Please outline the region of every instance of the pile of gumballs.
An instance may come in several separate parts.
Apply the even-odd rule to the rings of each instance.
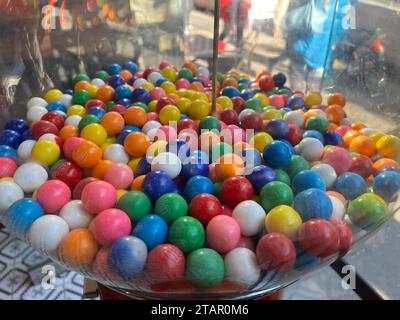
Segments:
[[[112,64],[92,77],[81,73],[72,80],[72,90],[50,89],[43,98],[33,97],[27,104],[27,120],[11,119],[0,133],[0,220],[12,233],[30,243],[32,247],[100,281],[115,281],[122,287],[137,283],[149,290],[243,290],[262,282],[266,274],[273,272],[281,274],[314,266],[345,253],[351,248],[354,232],[374,230],[392,216],[391,203],[399,202],[400,178],[400,138],[370,128],[346,117],[346,99],[341,93],[331,93],[324,98],[317,92],[294,92],[285,85],[286,75],[260,71],[255,78],[234,70],[219,75],[215,110],[211,103],[212,88],[208,69],[186,61],[179,70],[166,60],[158,66],[139,71],[135,63]]]

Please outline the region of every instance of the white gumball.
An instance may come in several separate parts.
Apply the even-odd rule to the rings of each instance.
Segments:
[[[303,126],[304,120],[303,116],[300,112],[296,111],[289,111],[284,115],[284,119],[286,122],[298,125],[301,128]]]
[[[238,223],[240,227],[241,234],[245,236],[253,236],[257,234],[263,230],[264,226],[264,222],[266,214],[263,208],[256,202],[252,200],[247,200],[240,203],[235,207],[233,211],[232,216]]]
[[[319,174],[323,179],[326,185],[327,189],[331,189],[334,185],[336,181],[337,177],[335,170],[331,165],[323,163],[320,163],[315,165],[310,169],[313,171]]]
[[[115,163],[122,163],[127,164],[129,161],[129,156],[122,145],[118,144],[110,144],[105,150],[103,154],[103,159],[105,160],[109,160]]]
[[[30,162],[22,165],[15,171],[14,176],[15,182],[22,188],[25,193],[31,193],[48,180],[48,174],[44,167],[43,167],[37,163]]]
[[[50,133],[47,133],[43,135],[37,140],[40,141],[44,140],[46,141],[50,141],[54,143],[57,143],[57,138],[60,138],[54,134]]]
[[[377,130],[376,130],[372,128],[364,128],[360,130],[360,133],[363,135],[369,136],[375,133],[377,133]]]
[[[149,138],[152,142],[157,132],[157,129],[161,127],[161,123],[157,121],[153,120],[148,122],[142,127],[142,132],[146,134]]]
[[[154,84],[159,80],[163,77],[162,76],[159,72],[153,72],[148,75],[147,80]]]
[[[94,216],[86,211],[83,206],[81,200],[73,200],[64,205],[60,212],[59,216],[65,220],[68,225],[70,230],[81,228],[87,228],[91,222]]]
[[[182,165],[180,160],[176,154],[169,152],[162,152],[153,159],[151,163],[151,170],[154,171],[163,171],[167,173],[172,179],[176,178],[180,173],[182,168]]]
[[[49,104],[43,98],[37,97],[32,97],[27,103],[27,109],[29,109],[33,107],[44,107],[44,108]]]
[[[56,215],[47,214],[47,215],[42,216],[33,222],[29,229],[28,234],[28,240],[32,247],[43,252],[52,252],[56,251],[63,238],[68,234],[69,228],[67,222],[62,218]]]
[[[82,119],[82,117],[78,115],[72,115],[68,117],[67,117],[65,121],[65,126],[71,126],[78,127],[80,122]]]
[[[259,280],[261,270],[257,262],[257,259],[255,253],[247,248],[236,248],[227,253],[224,259],[225,271],[225,279],[241,283],[248,285],[252,285]]]
[[[324,147],[320,140],[319,140],[315,138],[309,138],[309,137],[301,140],[299,144],[297,145],[295,151],[301,156],[308,161],[315,161],[320,160],[322,156],[324,151]]]
[[[147,82],[146,79],[142,78],[140,78],[134,81],[134,85],[133,85],[135,88],[140,87],[143,83]]]
[[[47,113],[48,113],[48,110],[44,107],[38,106],[34,106],[30,108],[29,109],[27,113],[27,119],[29,122],[38,121]]]
[[[101,87],[105,85],[105,83],[102,79],[96,78],[92,80],[91,83],[93,85],[98,86],[96,87]]]
[[[330,199],[333,207],[331,219],[333,221],[338,220],[342,220],[344,217],[346,210],[345,206],[338,198],[333,196],[329,196]]]
[[[64,94],[57,100],[60,101],[65,107],[69,108],[68,107],[72,105],[72,103],[73,97],[71,95],[67,94]]]
[[[18,200],[22,199],[24,196],[24,192],[20,186],[16,183],[14,181],[4,180],[0,182],[0,215],[4,213],[12,204]]]
[[[36,143],[36,141],[34,140],[24,140],[19,146],[17,150],[18,160],[19,158],[20,162],[25,162],[29,160],[31,160],[31,152],[33,147]]]

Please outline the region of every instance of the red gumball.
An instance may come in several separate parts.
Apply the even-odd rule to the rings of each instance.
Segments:
[[[353,234],[351,229],[350,227],[345,221],[341,220],[334,220],[336,221],[332,221],[337,228],[339,233],[339,243],[340,241],[339,247],[339,251],[341,254],[345,254],[350,248],[352,243],[353,238]]]
[[[80,201],[82,193],[82,192],[86,185],[99,179],[92,177],[88,177],[83,179],[74,187],[72,194],[72,198],[77,200],[78,198]]]
[[[275,84],[273,78],[272,79],[271,75],[263,75],[259,80],[259,86],[261,90],[267,91],[271,91],[275,86]]]
[[[244,108],[245,101],[242,97],[238,96],[237,96],[232,98],[234,112],[235,110],[238,115]]]
[[[352,157],[352,163],[350,168],[349,171],[356,173],[363,177],[365,179],[366,179],[371,176],[374,172],[373,164],[370,158],[364,155],[359,155]]]
[[[153,72],[157,71],[157,68],[153,66],[151,66],[147,68],[143,73],[143,77],[147,79],[148,76]]]
[[[302,131],[298,125],[293,123],[290,123],[288,124],[289,128],[289,133],[287,137],[287,140],[294,146],[298,144],[301,141],[302,137]]]
[[[81,181],[82,177],[82,171],[80,167],[74,163],[72,162],[64,162],[60,164],[52,171],[51,175],[52,179],[57,179],[62,181],[66,184],[67,184],[70,189],[73,190],[77,184]]]
[[[35,123],[32,127],[32,137],[37,140],[38,139],[43,135],[47,133],[51,133],[57,135],[58,135],[59,131],[59,130],[55,124],[51,122],[44,120],[40,120]]]
[[[347,125],[340,125],[336,130],[334,130],[343,136],[350,130],[351,130],[351,127]]]
[[[164,106],[169,105],[175,105],[175,101],[172,99],[168,97],[162,97],[157,103],[156,110],[158,114]]]
[[[102,101],[98,99],[91,99],[87,101],[85,105],[85,109],[88,110],[93,107],[100,107],[104,110],[106,110],[106,104]]]
[[[116,112],[120,114],[120,115],[124,115],[125,111],[127,110],[123,105],[117,104],[113,106],[112,106],[109,111],[112,112]]]
[[[249,113],[243,116],[241,123],[241,127],[246,130],[248,129],[259,130],[261,127],[263,122],[261,116],[256,112],[251,112],[253,113]]]
[[[15,161],[9,158],[3,157],[1,157],[0,160],[0,178],[13,177],[14,174],[17,169],[17,165]]]
[[[184,120],[180,120],[177,124],[177,129],[178,133],[182,131],[183,130],[187,129],[194,130],[196,133],[198,129],[198,126],[194,120],[190,119],[182,119]]]
[[[41,121],[42,120],[48,121],[52,123],[60,130],[63,128],[64,124],[64,118],[59,112],[55,111],[52,111],[47,113],[42,117]]]
[[[71,137],[64,141],[62,148],[64,155],[66,159],[71,160],[72,158],[72,154],[76,147],[81,143],[85,141],[85,139],[78,137]]]
[[[150,282],[156,282],[172,281],[182,279],[184,275],[185,269],[185,257],[182,251],[177,247],[171,244],[160,244],[151,251],[148,256],[146,270],[148,274],[151,277]]]
[[[242,176],[234,176],[236,177],[231,177],[227,179],[222,183],[220,191],[221,196],[224,201],[229,207],[233,208],[242,201],[249,200],[253,197],[254,191],[253,187],[249,180]]]
[[[221,112],[219,117],[221,121],[222,121],[227,125],[233,124],[237,124],[238,120],[238,115],[236,111],[232,109],[228,108],[226,109],[225,109]]]
[[[189,214],[197,219],[206,226],[210,220],[214,217],[222,214],[222,206],[219,200],[214,196],[210,194],[199,194],[194,197],[191,201],[189,205]]]
[[[314,256],[322,257],[326,257],[337,252],[340,247],[340,240],[339,229],[330,221],[322,219],[311,219],[301,225],[298,236],[300,245],[305,252]]]
[[[256,254],[258,263],[262,269],[269,271],[275,271],[282,272],[289,271],[293,266],[295,262],[296,258],[296,251],[295,247],[293,243],[289,238],[284,235],[280,233],[270,233],[263,236],[259,241],[256,248]]]

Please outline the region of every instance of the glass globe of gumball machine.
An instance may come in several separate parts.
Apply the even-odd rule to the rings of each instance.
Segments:
[[[348,1],[281,1],[262,6],[256,1],[215,1],[210,3],[182,1],[88,1],[50,1],[27,7],[19,17],[17,1],[0,9],[1,15],[19,22],[21,32],[15,34],[12,43],[23,49],[10,56],[10,52],[1,52],[4,72],[3,89],[9,99],[1,102],[0,163],[0,219],[11,234],[66,268],[77,272],[99,284],[105,297],[111,292],[135,299],[246,299],[270,296],[299,279],[338,260],[357,244],[370,237],[398,211],[400,182],[400,142],[390,117],[378,110],[365,108],[379,99],[381,111],[386,107],[385,90],[389,91],[385,44],[379,35],[367,33],[363,39],[351,39],[351,7]]]

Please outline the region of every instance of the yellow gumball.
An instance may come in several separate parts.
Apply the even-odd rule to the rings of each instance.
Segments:
[[[63,95],[62,91],[61,91],[57,89],[51,89],[45,94],[44,99],[49,103],[57,100]]]
[[[209,115],[211,111],[211,107],[210,107],[209,103],[206,102],[202,100],[194,100],[191,104],[188,110],[188,115],[191,119],[196,120],[200,120],[205,117]]]
[[[158,140],[150,145],[148,149],[146,151],[146,157],[150,158],[154,158],[155,157],[159,154],[166,151],[167,146],[168,142],[165,140]]]
[[[11,177],[2,177],[4,178],[0,178],[0,182],[3,181],[13,181],[15,180]]]
[[[194,100],[202,100],[206,102],[209,102],[208,98],[204,93],[200,92],[196,92],[193,97]]]
[[[133,172],[135,172],[137,167],[139,163],[142,159],[143,158],[137,157],[139,158],[135,158],[130,161],[129,161],[127,165],[131,168]]]
[[[151,112],[155,112],[157,109],[157,105],[158,101],[157,100],[154,100],[150,101],[149,105],[148,105]]]
[[[119,189],[117,191],[117,199],[119,200],[121,197],[127,193],[127,190]]]
[[[304,102],[307,109],[310,109],[312,106],[321,104],[322,102],[322,97],[320,93],[316,92],[309,92],[305,95],[304,100]]]
[[[180,119],[180,113],[179,108],[173,105],[165,105],[167,106],[163,107],[159,113],[159,120],[163,125],[167,125],[171,122],[178,122]]]
[[[300,216],[294,209],[289,206],[285,205],[279,205],[271,210],[265,217],[265,227],[268,233],[277,232],[285,235],[289,238],[293,240],[296,238],[297,233],[299,229],[302,224],[302,220]]]
[[[376,144],[376,147],[379,153],[380,153],[385,157],[396,159],[400,154],[400,138],[397,137],[393,135],[386,135],[381,138],[380,138]]]
[[[165,81],[167,82],[163,82],[160,87],[168,94],[171,93],[175,93],[177,91],[176,88],[175,84],[169,81]]]
[[[83,106],[79,105],[73,105],[69,107],[67,111],[67,115],[70,116],[74,115],[78,115],[82,117],[84,117],[86,114],[86,110]]]
[[[100,88],[95,85],[92,84],[90,85],[86,88],[86,90],[89,94],[92,97],[90,98],[95,98],[98,90]]]
[[[273,140],[272,136],[265,132],[260,132],[256,134],[250,139],[250,145],[255,148],[262,154],[266,145],[273,141]]]
[[[282,115],[280,111],[276,109],[272,108],[263,112],[262,117],[263,120],[281,119],[282,119]]]
[[[185,97],[193,101],[197,99],[195,99],[196,91],[192,90],[191,90],[186,90],[185,95]]]
[[[186,97],[186,91],[188,90],[183,88],[176,91],[176,92],[179,97]]]
[[[162,76],[166,78],[172,82],[176,82],[175,81],[177,77],[177,72],[174,68],[169,66],[169,67],[164,68],[162,71]]]
[[[256,93],[253,97],[253,98],[258,99],[261,101],[263,106],[268,106],[269,104],[269,100],[268,96],[264,94],[259,92],[260,93]]]
[[[149,92],[150,91],[153,89],[154,89],[154,85],[150,82],[145,82],[141,84],[140,87],[141,87],[147,91]]]
[[[184,97],[180,97],[176,102],[176,105],[179,109],[181,113],[185,113],[186,114],[192,102],[190,99]]]
[[[369,136],[376,144],[384,135],[385,137],[385,134],[381,132],[376,132],[378,133],[374,133]]]
[[[225,96],[219,96],[221,97],[217,97],[216,102],[224,109],[229,108],[233,108],[233,103],[231,99],[229,97]]]
[[[60,155],[60,150],[59,146],[55,143],[51,141],[47,140],[41,140],[37,142],[36,142],[32,149],[31,154],[32,158],[36,161],[47,166],[49,166],[56,162],[59,159]]]
[[[80,136],[83,138],[96,144],[99,146],[103,145],[106,141],[107,137],[107,132],[105,128],[101,125],[96,123],[95,123],[85,126],[81,132]]]

